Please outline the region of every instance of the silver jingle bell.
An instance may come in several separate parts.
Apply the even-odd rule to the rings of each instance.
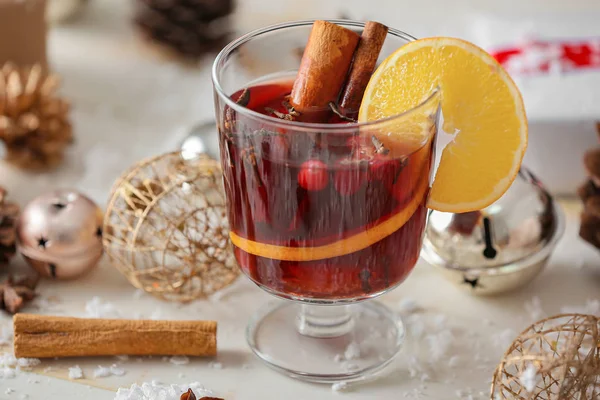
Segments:
[[[525,285],[537,276],[545,266],[558,241],[564,232],[565,224],[563,213],[551,196],[534,175],[522,166],[515,181],[506,193],[498,201],[481,211],[459,214],[430,211],[421,255],[429,263],[440,268],[446,277],[461,287],[475,294],[485,295],[502,293]]]
[[[30,265],[34,268],[43,276],[60,279],[69,279],[77,277],[91,270],[101,258],[103,250],[102,241],[102,229],[103,217],[101,209],[91,200],[80,193],[70,190],[58,190],[38,197],[32,201],[23,209],[17,225],[17,238],[19,251]]]
[[[203,153],[215,160],[220,160],[220,156],[217,127],[215,121],[209,121],[211,122],[200,123],[192,127],[180,145],[183,158],[193,158],[198,154]]]

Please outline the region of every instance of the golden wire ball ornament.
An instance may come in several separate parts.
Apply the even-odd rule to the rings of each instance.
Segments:
[[[491,400],[585,400],[600,399],[600,318],[591,315],[577,314],[563,314],[539,321],[522,332],[510,346],[496,370],[492,381]]]
[[[239,274],[229,240],[229,232],[219,163],[205,155],[174,152],[142,161],[128,170],[114,184],[105,215],[103,241],[105,250],[111,261],[128,279],[134,286],[161,298],[183,302],[205,297],[231,284]]]

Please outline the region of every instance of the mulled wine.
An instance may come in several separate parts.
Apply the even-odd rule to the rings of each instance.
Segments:
[[[283,80],[262,83],[238,91],[230,97],[239,107],[225,107],[220,136],[225,188],[229,203],[228,214],[236,258],[243,271],[258,285],[282,297],[329,301],[368,298],[381,293],[403,281],[414,266],[419,256],[426,217],[426,202],[433,157],[434,128],[424,142],[392,140],[381,130],[355,126],[340,108],[334,104],[299,114],[289,103],[293,82]],[[341,129],[325,133],[318,129],[297,129],[286,121],[330,124]],[[281,124],[263,117],[268,116],[281,120]],[[248,109],[260,114],[248,113]]]

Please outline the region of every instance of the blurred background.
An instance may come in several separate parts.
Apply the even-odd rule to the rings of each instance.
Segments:
[[[59,168],[32,173],[6,163],[0,164],[0,185],[8,187],[19,202],[26,202],[40,192],[62,186],[78,187],[102,205],[106,200],[112,183],[122,170],[140,159],[178,148],[195,124],[213,121],[213,105],[210,68],[217,51],[230,39],[256,28],[284,21],[312,18],[344,18],[379,21],[418,37],[441,35],[461,37],[474,42],[496,55],[514,77],[523,93],[530,122],[530,143],[525,162],[556,195],[573,195],[585,178],[582,160],[585,150],[598,145],[596,121],[600,116],[600,24],[600,3],[596,0],[516,0],[498,1],[456,0],[451,2],[439,0],[402,1],[398,0],[100,0],[47,0],[47,29],[33,11],[43,0],[0,0],[0,61],[46,62],[45,43],[49,70],[60,76],[62,83],[60,93],[72,106],[71,116],[75,140]],[[257,62],[248,54],[248,63]]]

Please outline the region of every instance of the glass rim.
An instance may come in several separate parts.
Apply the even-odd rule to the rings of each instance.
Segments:
[[[435,87],[429,95],[417,105],[406,111],[378,120],[366,122],[354,122],[342,124],[312,123],[285,120],[262,114],[234,102],[229,95],[225,93],[218,77],[218,67],[223,58],[245,43],[257,37],[270,32],[287,28],[311,25],[318,19],[307,19],[275,24],[251,31],[230,42],[218,54],[213,62],[211,74],[214,89],[229,107],[240,113],[254,118],[276,127],[283,128],[310,131],[336,131],[379,126],[404,117],[420,109],[440,94],[439,87]],[[329,22],[354,27],[364,27],[365,22],[345,19],[325,19]],[[392,28],[388,28],[388,34],[405,40],[409,42],[416,40],[416,38],[402,31]]]

